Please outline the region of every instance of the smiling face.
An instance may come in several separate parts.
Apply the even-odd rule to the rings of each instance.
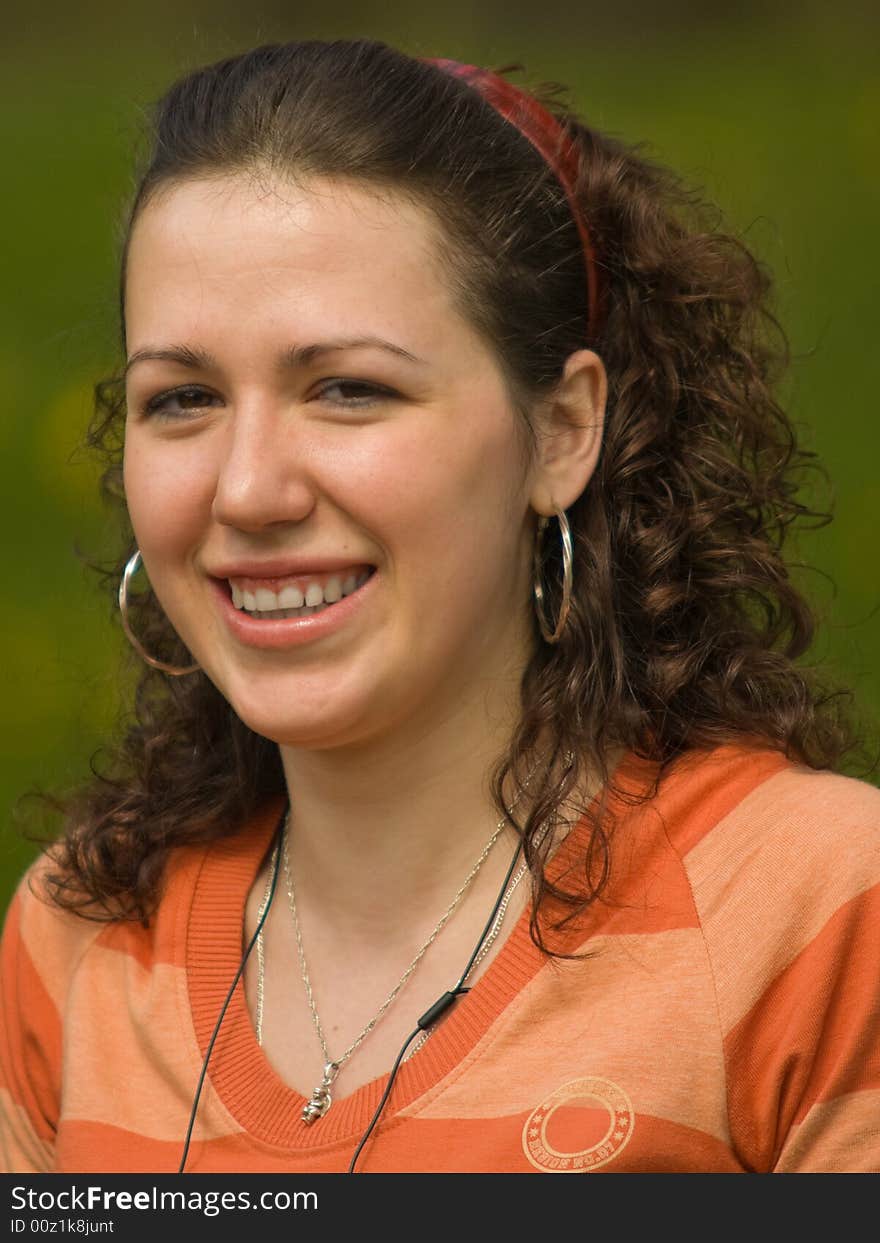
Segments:
[[[329,181],[259,188],[245,177],[173,185],[148,204],[135,225],[128,256],[125,318],[129,358],[124,479],[129,511],[150,581],[169,618],[203,669],[250,728],[284,745],[319,747],[357,744],[394,729],[430,729],[497,685],[516,686],[530,649],[530,469],[521,426],[492,351],[456,309],[437,257],[437,226],[428,212],[400,199]]]

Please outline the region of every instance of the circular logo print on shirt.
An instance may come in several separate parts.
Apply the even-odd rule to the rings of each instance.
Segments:
[[[591,1077],[571,1081],[561,1086],[534,1110],[525,1123],[522,1136],[523,1149],[531,1164],[542,1171],[558,1173],[581,1173],[595,1170],[616,1158],[629,1141],[634,1127],[634,1117],[630,1100],[621,1088],[609,1080]]]

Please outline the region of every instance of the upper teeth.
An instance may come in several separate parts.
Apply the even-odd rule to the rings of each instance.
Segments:
[[[237,609],[262,613],[286,610],[312,609],[324,605],[335,603],[344,596],[353,593],[368,578],[368,570],[357,574],[352,573],[345,577],[332,575],[325,584],[315,581],[307,584],[304,591],[294,584],[288,584],[277,592],[265,587],[259,587],[252,591],[242,589],[230,581],[233,604]]]

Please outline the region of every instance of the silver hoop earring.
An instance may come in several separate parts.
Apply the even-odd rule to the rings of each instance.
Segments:
[[[559,615],[554,629],[549,626],[544,614],[545,596],[541,580],[541,546],[543,533],[549,523],[549,518],[542,516],[539,520],[534,552],[534,594],[537,618],[542,636],[548,644],[554,644],[558,642],[563,632],[570,610],[573,581],[573,549],[569,522],[564,511],[557,508],[555,512],[557,517],[562,545],[563,570],[562,596]]]
[[[124,568],[118,594],[118,602],[122,626],[127,638],[137,653],[147,664],[172,676],[182,676],[196,672],[201,668],[197,663],[187,667],[175,666],[148,655],[131,627],[128,615],[128,593],[131,580],[141,567],[142,561],[140,550],[136,549]]]

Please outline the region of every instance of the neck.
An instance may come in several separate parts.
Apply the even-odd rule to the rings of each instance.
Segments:
[[[489,774],[510,740],[514,719],[512,695],[506,704],[463,704],[429,728],[407,723],[407,728],[363,746],[323,750],[281,749],[291,802],[290,857],[303,903],[331,916],[336,927],[348,925],[354,936],[387,935],[391,919],[406,929],[427,910],[442,909],[470,871],[501,818],[490,791]],[[488,875],[503,875],[518,838],[509,827],[500,836],[484,869]]]

